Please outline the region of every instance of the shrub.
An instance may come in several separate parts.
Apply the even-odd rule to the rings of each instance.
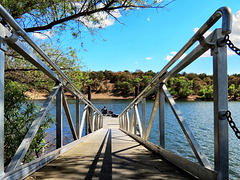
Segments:
[[[4,137],[4,160],[5,166],[8,164],[15,153],[18,147],[25,136],[30,126],[36,117],[38,113],[39,108],[31,101],[29,99],[24,93],[27,90],[14,81],[5,81],[5,89],[4,93],[5,99],[5,106],[4,113],[5,121],[4,132],[5,130]],[[54,120],[47,115],[47,116],[41,125],[36,135],[33,140],[27,153],[23,161],[28,162],[35,158],[35,157],[39,157],[47,145],[44,139],[45,135],[46,135],[45,131],[50,125]]]

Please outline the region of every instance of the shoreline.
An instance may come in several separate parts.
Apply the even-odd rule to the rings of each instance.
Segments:
[[[134,97],[135,96],[130,96],[126,97],[122,96],[114,96],[113,94],[109,93],[92,93],[91,96],[92,100],[105,99],[113,99],[111,100],[118,99],[133,99]],[[47,98],[49,94],[47,93],[41,93],[34,91],[32,92],[28,91],[24,94],[27,95],[30,99],[35,100],[43,100],[47,99]],[[67,98],[68,99],[76,99],[69,93],[65,93],[65,95]],[[87,94],[84,95],[87,97]]]
[[[92,100],[106,99],[107,100],[121,99],[125,100],[130,99],[134,99],[134,96],[130,96],[126,97],[122,96],[114,96],[113,94],[109,93],[92,93],[91,96]],[[32,100],[46,100],[49,94],[47,93],[42,93],[35,91],[29,92],[31,91],[27,91],[25,94]],[[182,99],[177,99],[177,100],[194,101],[198,101],[205,100],[200,97],[201,96],[194,95],[192,95]],[[75,99],[71,94],[67,92],[65,95],[67,98],[68,99]],[[84,95],[87,97],[87,94]],[[174,99],[176,100],[175,97]]]
[[[126,97],[122,96],[116,96],[111,93],[92,93],[91,96],[92,100],[106,99],[107,100],[121,99],[123,100],[134,99],[134,96],[130,96]],[[49,94],[47,93],[42,93],[35,91],[29,92],[31,91],[28,91],[24,94],[26,95],[32,100],[46,100]],[[179,99],[174,98],[174,100],[193,101],[208,101],[210,100],[202,99],[201,96],[195,95],[191,95],[186,98],[177,98]],[[64,94],[67,98],[68,99],[76,99],[68,92]],[[235,100],[229,97],[228,101],[240,101],[240,99],[237,99]],[[84,95],[87,97],[87,94]]]

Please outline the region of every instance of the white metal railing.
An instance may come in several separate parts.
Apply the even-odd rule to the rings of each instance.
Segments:
[[[194,35],[186,44],[172,59],[150,82],[147,86],[124,110],[119,116],[120,129],[142,143],[150,149],[158,153],[165,158],[186,171],[201,179],[219,179],[223,180],[228,179],[229,175],[228,148],[228,123],[226,119],[221,117],[221,111],[227,111],[228,107],[228,91],[227,56],[227,49],[226,44],[218,43],[223,40],[224,36],[231,33],[232,14],[230,8],[226,7],[222,7],[216,11],[198,31]],[[214,102],[214,167],[212,167],[199,144],[196,140],[187,123],[183,117],[177,105],[168,90],[165,84],[168,80],[194,61],[210,48],[213,59]],[[165,99],[167,100],[193,151],[200,165],[191,162],[164,149],[165,145]],[[147,141],[151,130],[156,113],[159,107],[159,146],[153,144]],[[157,89],[155,101],[149,121],[148,127],[146,127],[146,98]],[[206,38],[203,37],[204,33],[212,27],[222,16],[222,29],[216,29]],[[196,41],[199,41],[199,45],[192,50],[188,55],[175,65],[173,65]],[[142,103],[142,119],[140,119],[138,108],[138,103]]]
[[[80,141],[83,135],[84,123],[85,125],[85,134],[89,133],[102,128],[102,121],[103,117],[101,112],[93,105],[64,73],[60,69],[27,34],[18,24],[4,8],[0,4],[0,16],[12,29],[11,33],[4,25],[0,24],[0,179],[20,179],[25,177],[32,173],[54,159],[60,154],[73,147]],[[39,114],[30,127],[26,135],[8,166],[4,168],[4,70],[5,54],[7,45],[20,54],[44,73],[50,78],[56,82],[55,86],[40,110]],[[56,149],[53,153],[48,154],[22,166],[20,164],[25,155],[45,116],[49,110],[52,103],[56,97]],[[64,109],[73,136],[74,142],[67,145],[63,146],[63,142],[62,121],[63,113],[62,109]],[[70,92],[76,99],[76,129],[75,129],[64,92],[64,90]],[[80,120],[80,101],[82,101],[85,105],[81,121]],[[27,44],[35,50],[35,51],[28,49],[28,47],[17,39],[21,36]],[[50,68],[34,54],[38,53],[46,62],[50,64]]]

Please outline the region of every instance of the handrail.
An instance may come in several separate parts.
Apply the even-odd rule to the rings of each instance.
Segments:
[[[22,36],[24,40],[30,44],[32,48],[36,50],[44,59],[45,60],[65,79],[78,93],[85,101],[86,102],[90,104],[98,113],[101,113],[87,98],[74,84],[61,70],[46,54],[28,35],[20,26],[14,19],[5,9],[0,3],[0,16],[8,23],[12,26],[18,35]]]
[[[217,43],[220,41],[227,35],[231,33],[231,26],[232,22],[231,11],[228,7],[222,7],[216,11],[171,60],[150,82],[146,87],[119,115],[119,128],[126,133],[131,135],[136,140],[142,143],[151,150],[153,150],[157,147],[151,145],[149,146],[148,140],[158,107],[159,109],[159,115],[158,119],[159,123],[159,144],[157,152],[163,157],[167,159],[187,172],[189,172],[200,179],[217,179],[221,180],[229,178],[229,167],[228,156],[229,152],[228,147],[228,127],[227,120],[220,117],[221,112],[228,109],[228,95],[227,50],[226,45]],[[213,57],[213,90],[214,108],[213,112],[214,118],[214,169],[212,166],[200,145],[191,130],[165,84],[168,80],[204,54],[204,53],[211,48],[211,54]],[[172,158],[175,155],[165,149],[165,101],[167,101],[181,128],[199,164],[196,170],[187,159],[183,160],[181,156]],[[156,89],[157,93],[150,118],[146,130],[146,97],[151,94]],[[204,33],[212,27],[222,16],[222,28],[218,28],[205,38]],[[196,41],[199,41],[199,45],[191,49],[191,50],[182,60],[175,64],[174,64]],[[138,109],[140,102],[142,105],[142,121],[140,118]]]
[[[74,84],[63,72],[27,34],[4,8],[0,5],[0,16],[11,28],[12,32],[6,27],[5,27],[0,22],[0,31],[1,35],[0,39],[1,73],[1,79],[4,79],[4,68],[5,54],[7,45],[20,54],[28,61],[35,66],[56,83],[54,87],[44,103],[37,116],[33,121],[7,167],[4,167],[4,159],[2,155],[4,154],[4,139],[2,138],[4,134],[4,116],[3,111],[1,111],[0,122],[0,131],[1,135],[0,142],[2,148],[0,148],[0,180],[3,177],[8,177],[7,173],[23,178],[25,177],[38,168],[42,167],[51,160],[55,159],[55,158],[64,151],[57,151],[60,149],[65,149],[65,145],[63,145],[63,131],[62,126],[63,122],[63,110],[65,111],[66,117],[74,140],[81,139],[82,138],[85,124],[85,135],[86,135],[103,127],[103,115]],[[56,98],[56,146],[57,150],[54,151],[54,156],[48,157],[38,159],[34,165],[35,168],[25,171],[20,165],[28,150],[39,128],[55,98]],[[76,128],[74,125],[70,110],[64,92],[65,89],[76,97]],[[4,82],[1,86],[0,99],[1,100],[0,105],[4,107]],[[81,123],[80,121],[80,99],[85,105]],[[20,35],[28,44],[27,46],[18,39]],[[36,55],[37,53],[43,58],[40,59]],[[97,122],[97,126],[95,127],[92,122]],[[94,112],[94,118],[91,116]],[[48,61],[48,64],[44,63]]]
[[[120,115],[120,116],[128,109],[135,104],[139,100],[143,97],[145,92],[155,83],[157,82],[160,77],[164,75],[167,71],[183,54],[197,41],[201,39],[204,33],[208,31],[222,16],[222,34],[226,35],[231,33],[232,27],[232,16],[231,9],[228,7],[222,7],[215,11],[215,12],[202,26],[193,36],[183,47],[171,60],[161,71],[157,73],[157,74],[149,83],[139,95],[124,109]]]

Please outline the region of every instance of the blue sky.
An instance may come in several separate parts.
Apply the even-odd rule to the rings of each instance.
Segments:
[[[233,29],[234,33],[231,39],[239,48],[240,46],[240,0],[234,0],[176,0],[165,8],[156,10],[157,9],[143,9],[131,11],[126,14],[117,12],[120,21],[124,23],[125,25],[119,23],[110,18],[106,22],[105,29],[98,30],[95,36],[91,36],[85,29],[82,33],[85,51],[82,49],[78,51],[78,55],[85,64],[87,68],[92,71],[107,70],[116,71],[114,72],[128,70],[133,72],[137,69],[144,71],[153,70],[151,71],[158,72],[166,65],[173,54],[181,49],[194,34],[194,29],[200,28],[215,11],[222,6],[226,6],[230,7],[234,16],[234,22]],[[188,72],[212,74],[212,57],[201,57],[183,71]],[[240,73],[240,57],[231,53],[228,59],[228,68],[229,74]],[[79,41],[69,40],[66,34],[66,40],[63,42],[65,46],[71,45],[76,48],[80,47]],[[214,28],[221,27],[221,20],[220,20]]]

